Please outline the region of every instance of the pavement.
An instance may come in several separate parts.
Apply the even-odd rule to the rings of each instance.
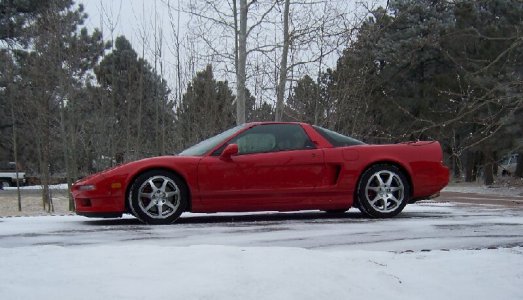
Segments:
[[[444,203],[464,203],[468,204],[491,205],[497,205],[510,207],[515,208],[523,208],[523,196],[513,196],[499,195],[487,194],[475,193],[453,192],[447,192],[443,191],[445,192],[441,192],[440,196],[434,199],[434,201]]]
[[[453,184],[446,188],[441,192],[440,196],[429,201],[434,201],[440,203],[456,203],[474,205],[501,206],[512,208],[523,208],[523,187],[488,187],[471,184]],[[42,189],[28,189],[27,187],[21,190],[21,197],[22,211],[18,211],[18,201],[16,189],[12,189],[0,190],[0,217],[17,216],[61,215],[70,215],[75,213],[69,211],[68,194],[66,189],[51,189],[54,211],[50,212],[44,211],[41,197]]]
[[[77,216],[67,211],[67,198],[65,194],[56,194],[54,218],[41,211],[41,201],[38,193],[24,191],[23,199],[24,207],[22,213],[14,210],[0,212],[0,245],[7,248],[37,245],[56,245],[61,246],[119,244],[141,240],[145,242],[169,246],[212,245],[299,247],[310,249],[345,249],[399,251],[425,251],[452,249],[478,249],[523,246],[523,196],[493,195],[482,193],[467,193],[444,190],[438,198],[418,202],[407,206],[403,212],[391,219],[368,219],[354,208],[345,213],[335,214],[313,211],[280,213],[276,212],[200,214],[184,213],[177,223],[169,226],[148,226],[129,216],[119,219],[93,219]],[[16,193],[0,193],[0,205],[16,206]],[[10,218],[5,216],[26,216],[17,218]]]

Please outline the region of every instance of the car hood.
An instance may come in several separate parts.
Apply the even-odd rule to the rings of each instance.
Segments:
[[[183,156],[171,155],[169,156],[160,156],[148,158],[143,159],[125,163],[115,166],[93,174],[87,176],[82,178],[74,183],[75,185],[83,183],[90,180],[94,178],[104,178],[115,175],[120,174],[124,174],[129,173],[138,168],[142,168],[145,166],[156,166],[161,167],[165,165],[166,163],[171,164],[176,164],[177,162],[181,162],[189,160],[198,160],[202,157],[187,156]]]

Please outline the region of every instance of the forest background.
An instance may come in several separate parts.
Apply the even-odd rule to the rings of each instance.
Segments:
[[[88,17],[80,0],[0,0],[0,161],[16,161],[30,177],[44,186],[43,197],[47,197],[49,183],[68,182],[117,164],[141,158],[174,153],[237,124],[253,121],[302,121],[332,129],[370,143],[390,143],[421,139],[440,141],[454,179],[492,184],[499,172],[499,161],[508,155],[520,153],[514,177],[523,176],[523,2],[518,0],[431,0],[398,0],[384,1],[272,0],[142,1],[167,13],[169,26],[137,20],[141,47],[134,46],[125,35],[115,35],[117,15],[99,8],[100,28],[89,28],[84,24]]]

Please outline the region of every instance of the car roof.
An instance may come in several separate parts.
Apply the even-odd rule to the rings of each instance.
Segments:
[[[248,126],[257,125],[275,124],[291,124],[304,125],[308,125],[307,123],[299,122],[291,122],[273,121],[261,121],[257,122],[249,122],[244,124]]]

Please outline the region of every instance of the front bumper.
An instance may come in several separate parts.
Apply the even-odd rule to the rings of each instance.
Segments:
[[[85,212],[76,212],[77,215],[83,216],[91,218],[119,218],[124,214],[116,212],[114,213],[103,213]]]
[[[80,215],[96,217],[96,215],[101,215],[105,214],[112,215],[122,215],[125,211],[125,207],[123,199],[120,199],[120,197],[89,197],[86,192],[81,195],[73,195],[75,204],[75,210],[78,215]]]

